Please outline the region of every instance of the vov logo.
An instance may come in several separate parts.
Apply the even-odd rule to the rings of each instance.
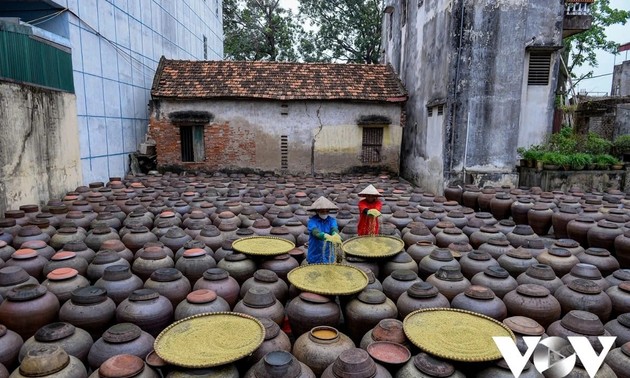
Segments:
[[[532,354],[533,362],[537,371],[547,378],[561,378],[567,376],[574,367],[578,356],[590,378],[593,378],[603,363],[606,356],[614,344],[616,336],[603,336],[597,337],[603,347],[602,351],[598,356],[586,337],[569,336],[568,341],[563,338],[554,336],[546,338],[541,341],[541,337],[524,336],[523,340],[527,346],[526,352],[522,355],[511,337],[502,336],[493,338],[494,341],[515,378],[520,376]],[[560,351],[568,345],[572,346],[575,352],[569,356],[562,355]]]

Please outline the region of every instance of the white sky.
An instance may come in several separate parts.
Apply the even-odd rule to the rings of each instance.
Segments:
[[[595,95],[600,94],[602,95],[610,93],[612,82],[612,75],[614,64],[620,64],[622,61],[630,59],[630,52],[628,51],[615,55],[599,50],[597,54],[598,63],[598,67],[584,67],[577,71],[585,73],[593,69],[593,76],[606,75],[603,76],[584,80],[577,85],[576,92],[584,90]],[[630,22],[625,25],[618,25],[612,26],[606,29],[606,33],[609,39],[621,44],[630,42]],[[611,0],[610,4],[612,8],[630,10],[630,0]],[[292,9],[296,13],[298,9],[299,0],[280,0],[281,6]]]

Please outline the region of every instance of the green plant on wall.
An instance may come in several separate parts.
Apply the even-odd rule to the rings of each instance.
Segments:
[[[559,166],[564,166],[570,164],[569,162],[568,155],[558,152],[546,152],[542,155],[541,159],[545,165]]]
[[[630,134],[626,134],[620,136],[615,139],[613,143],[615,154],[619,156],[630,153]]]
[[[609,154],[613,144],[609,141],[592,132],[589,132],[584,139],[585,139],[584,143],[583,152],[595,155],[604,154]]]
[[[598,165],[599,165],[601,169],[610,165],[614,165],[619,163],[620,162],[618,159],[611,155],[607,154],[598,154],[600,155],[595,155],[593,158],[593,162]]]
[[[585,167],[593,162],[593,155],[586,153],[576,153],[568,155],[568,160],[572,169],[579,170],[584,169]]]

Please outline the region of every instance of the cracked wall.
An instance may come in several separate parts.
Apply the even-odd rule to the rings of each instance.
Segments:
[[[75,94],[0,81],[0,214],[9,209],[16,209],[25,204],[45,204],[50,198],[60,198],[68,191],[73,190],[82,183],[81,172]]]

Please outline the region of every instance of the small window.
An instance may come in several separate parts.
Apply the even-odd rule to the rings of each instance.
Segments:
[[[427,113],[428,111],[428,117],[432,117],[433,113],[433,107],[428,107]]]
[[[545,86],[549,84],[549,79],[551,59],[551,51],[540,51],[530,50],[529,62],[528,81],[528,85]]]
[[[281,115],[288,115],[289,113],[289,107],[287,103],[282,103],[281,106]]]
[[[200,162],[204,160],[205,149],[204,142],[204,127],[200,125],[193,126],[184,126],[180,127],[180,132],[181,152],[182,162]]]
[[[207,38],[204,34],[203,37],[203,50],[204,60],[207,60],[208,58]]]
[[[407,17],[407,0],[402,0],[401,8],[402,6],[401,13],[401,26],[405,26],[406,25]]]
[[[286,135],[282,135],[281,138],[281,169],[283,170],[287,170],[288,168],[288,136]]]
[[[444,109],[444,105],[438,105],[437,110],[437,114],[438,116],[443,115]]]
[[[361,159],[363,164],[380,163],[381,161],[381,153],[383,138],[383,127],[364,127],[363,130],[362,155]]]

